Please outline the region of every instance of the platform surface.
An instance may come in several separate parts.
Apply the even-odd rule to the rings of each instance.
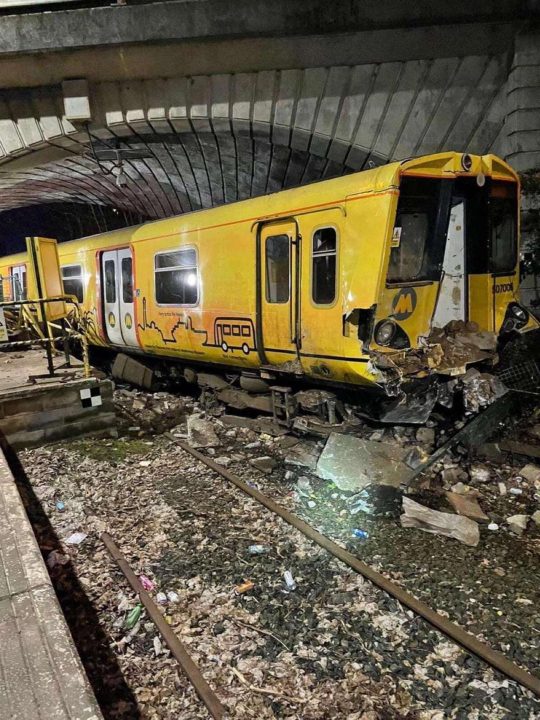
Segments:
[[[64,382],[74,379],[83,377],[83,367],[80,361],[75,358],[71,358],[72,368],[59,368],[65,361],[63,354],[54,358],[55,378],[41,378],[34,383],[29,382],[29,376],[45,375],[48,370],[46,355],[45,351],[41,349],[31,349],[22,351],[6,352],[0,352],[0,394],[6,393],[27,388],[32,388],[40,385],[58,382]]]
[[[59,605],[16,485],[3,454],[0,449],[0,719],[7,720],[103,720]]]

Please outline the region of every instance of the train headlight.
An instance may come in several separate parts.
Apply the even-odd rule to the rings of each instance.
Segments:
[[[377,344],[384,346],[389,345],[392,341],[396,333],[397,329],[396,323],[391,320],[386,320],[379,323],[375,329],[374,338]]]
[[[461,159],[461,163],[462,167],[465,171],[470,171],[472,167],[472,157],[468,154],[467,153],[462,155]]]
[[[528,320],[528,315],[527,311],[517,304],[512,304],[509,308],[512,315],[521,323],[526,323]]]

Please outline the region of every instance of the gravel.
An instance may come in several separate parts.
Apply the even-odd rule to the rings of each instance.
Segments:
[[[233,718],[272,718],[376,720],[405,717],[412,720],[540,718],[540,706],[530,694],[467,653],[272,514],[161,435],[154,435],[143,394],[138,393],[147,427],[130,416],[131,435],[114,441],[79,441],[20,453],[21,463],[47,517],[34,513],[46,555],[56,550],[69,557],[69,564],[53,566],[53,581],[67,590],[60,596],[106,718],[207,718],[207,713],[166,649],[155,641],[156,631],[144,613],[133,631],[124,627],[125,618],[136,605],[136,598],[99,541],[99,532],[109,531],[137,573],[146,575],[157,585],[152,593],[175,591],[179,598],[161,609]],[[350,496],[305,468],[285,466],[286,443],[267,434],[223,426],[218,417],[210,418],[222,445],[205,451],[228,462],[228,467],[452,619],[534,672],[537,664],[538,629],[538,531],[531,528],[519,539],[504,527],[495,533],[482,526],[479,546],[472,548],[450,539],[400,527],[394,508],[386,518],[351,511]],[[517,463],[496,467],[496,481],[482,484],[481,505],[488,515],[502,518],[531,509],[535,501],[527,484],[522,496],[499,495],[497,481],[513,485]],[[69,594],[71,574],[77,579],[99,624],[99,644],[79,629],[84,623]],[[201,409],[192,399],[168,399],[163,392],[158,400],[174,408],[167,425],[180,422],[177,433],[186,432],[185,416]],[[441,468],[435,468],[429,486],[412,496],[425,504],[443,510]],[[250,458],[273,457],[276,466],[270,473],[250,465]],[[75,532],[86,532],[88,537],[76,547],[60,541]],[[109,656],[111,672],[104,683],[100,660]],[[250,591],[236,595],[235,588],[248,579],[255,585]],[[283,576],[289,570],[297,586],[290,591]],[[353,538],[354,527],[368,531],[368,539]],[[249,546],[264,545],[266,552],[252,555]],[[298,477],[308,478],[301,483],[302,493],[295,492]],[[61,513],[55,507],[59,500],[66,506]]]

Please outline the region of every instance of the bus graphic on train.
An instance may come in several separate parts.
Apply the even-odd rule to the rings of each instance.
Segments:
[[[227,317],[219,317],[215,319],[214,328],[214,340],[215,346],[219,346],[225,352],[240,350],[246,355],[256,349],[255,340],[255,334],[253,321],[249,318]]]

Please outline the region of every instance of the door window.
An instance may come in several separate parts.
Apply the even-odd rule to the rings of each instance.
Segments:
[[[265,246],[266,260],[266,300],[270,303],[285,303],[289,301],[290,295],[290,241],[289,236],[285,234],[267,237]]]
[[[131,257],[123,257],[121,263],[122,285],[122,298],[124,303],[129,304],[133,303],[133,280],[132,267],[133,265]]]
[[[337,240],[336,230],[330,227],[319,229],[313,234],[312,257],[312,298],[314,303],[318,304],[327,305],[333,303],[336,297]]]
[[[112,260],[106,260],[104,264],[105,278],[105,296],[106,302],[112,304],[116,302],[116,285],[115,262]]]
[[[155,259],[155,288],[156,302],[161,305],[197,305],[199,296],[199,289],[197,255],[195,248],[185,248],[180,250],[156,254]]]
[[[488,203],[489,227],[490,269],[491,273],[513,273],[517,262],[517,206],[515,185],[508,183],[499,183],[493,182]]]

